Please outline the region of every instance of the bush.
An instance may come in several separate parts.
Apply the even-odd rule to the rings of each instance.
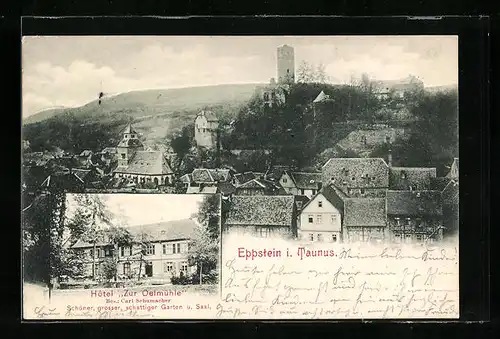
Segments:
[[[171,279],[171,283],[174,285],[186,285],[191,284],[191,280],[193,280],[188,276],[181,273],[180,276],[172,276]]]
[[[173,276],[171,279],[171,283],[174,285],[196,285],[200,283],[199,278],[199,273],[194,273],[190,275],[185,275],[181,274],[180,276]],[[218,284],[218,274],[217,270],[211,270],[210,272],[203,274],[202,279],[203,284]]]

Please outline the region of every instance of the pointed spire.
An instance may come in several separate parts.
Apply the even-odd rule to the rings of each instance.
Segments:
[[[136,133],[136,132],[132,127],[131,123],[129,123],[125,129],[124,132],[124,134],[127,134]]]

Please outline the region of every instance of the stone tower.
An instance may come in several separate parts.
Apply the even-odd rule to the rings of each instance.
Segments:
[[[217,147],[217,132],[219,125],[218,120],[214,113],[210,111],[203,110],[195,117],[195,140],[198,147],[213,148]]]
[[[136,151],[140,150],[144,150],[144,147],[142,143],[138,138],[138,134],[132,127],[130,123],[124,130],[122,139],[117,147],[118,166],[127,166],[130,160],[134,155]]]
[[[284,45],[277,48],[277,61],[278,83],[283,84],[290,84],[295,82],[295,69],[294,50],[292,46]]]

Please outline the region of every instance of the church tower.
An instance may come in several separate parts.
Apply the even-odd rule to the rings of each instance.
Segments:
[[[277,48],[277,61],[278,83],[281,84],[291,84],[295,82],[295,71],[294,50],[292,46],[284,45]]]
[[[118,161],[118,166],[127,166],[129,162],[133,157],[136,151],[140,150],[144,150],[144,146],[138,137],[138,134],[132,127],[130,123],[124,130],[122,139],[117,147]]]

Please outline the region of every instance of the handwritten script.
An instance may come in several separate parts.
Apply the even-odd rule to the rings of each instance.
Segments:
[[[458,261],[458,250],[456,246],[446,245],[427,247],[420,245],[388,246],[354,245],[350,247],[341,245],[326,245],[328,251],[333,250],[335,256],[321,257],[301,257],[297,255],[283,256],[279,258],[260,258],[252,261],[244,260],[237,255],[238,242],[224,243],[222,259],[222,292],[221,299],[216,308],[216,317],[225,319],[229,318],[302,319],[340,319],[344,318],[359,319],[406,318],[459,318]],[[293,243],[280,244],[283,253],[298,253],[298,245]],[[260,240],[251,246],[262,247],[266,245]],[[277,247],[274,241],[266,246]]]

